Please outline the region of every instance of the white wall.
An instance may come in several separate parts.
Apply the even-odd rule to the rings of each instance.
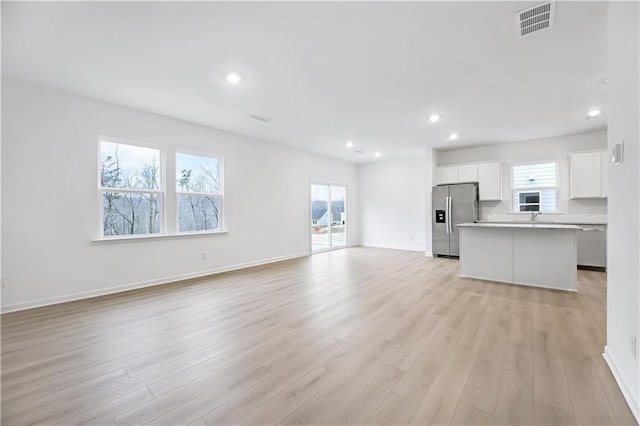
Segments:
[[[503,169],[503,200],[499,202],[484,201],[480,203],[480,220],[518,220],[518,215],[512,215],[511,168],[514,163],[554,160],[559,161],[559,201],[558,208],[562,215],[553,215],[552,220],[557,220],[583,222],[606,222],[607,212],[607,201],[598,199],[570,200],[570,164],[568,156],[569,152],[597,149],[605,149],[607,145],[607,136],[606,131],[594,132],[512,143],[491,145],[439,152],[439,165],[447,165],[461,163],[500,160],[504,160]]]
[[[432,195],[432,187],[436,185],[436,165],[439,159],[439,152],[431,148],[427,148],[425,155],[426,155],[425,162],[426,168],[425,173],[427,196],[426,194],[425,221],[426,230],[425,245],[425,255],[432,256],[432,224],[433,218]]]
[[[639,37],[640,11],[637,2],[610,2],[608,6],[608,117],[608,145],[610,153],[617,141],[624,140],[624,164],[609,167],[608,179],[609,212],[608,241],[607,342],[605,357],[637,419],[640,419],[638,407],[640,400],[639,361],[630,354],[630,336],[638,336],[640,329],[640,273],[638,266],[640,256],[639,201],[640,174],[639,123],[640,116],[639,65]]]
[[[358,167],[358,189],[359,233],[361,246],[390,248],[421,251],[425,251],[425,241],[428,236],[429,246],[431,238],[426,229],[426,199],[431,186],[427,179],[427,156],[385,161],[360,165]]]
[[[2,171],[2,264],[6,285],[1,306],[4,311],[109,292],[118,289],[158,283],[278,259],[308,254],[310,250],[309,185],[311,180],[345,184],[349,187],[350,244],[357,244],[357,173],[355,165],[309,154],[253,139],[16,81],[3,80],[2,105],[3,140]],[[98,235],[97,186],[98,134],[165,145],[168,149],[176,147],[224,155],[226,223],[228,234],[109,242],[91,242]],[[200,260],[201,251],[207,252],[208,260]]]

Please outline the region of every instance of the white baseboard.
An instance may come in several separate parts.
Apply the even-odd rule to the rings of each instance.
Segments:
[[[359,244],[361,247],[378,248],[390,249],[410,251],[415,251],[424,252],[424,247],[410,246],[390,245],[386,244],[368,243],[364,242]]]
[[[603,356],[623,395],[628,405],[635,417],[640,424],[640,413],[638,401],[633,396],[623,377],[618,369],[610,351],[609,351],[607,346],[605,346]]]
[[[425,252],[425,257],[433,257],[433,253],[431,252]]]
[[[0,309],[1,314],[57,304],[111,294],[148,287],[171,283],[183,280],[196,278],[257,266],[307,256],[311,253],[305,252],[238,264],[189,273],[155,279],[111,287],[66,295],[47,298],[7,305],[3,305]]]

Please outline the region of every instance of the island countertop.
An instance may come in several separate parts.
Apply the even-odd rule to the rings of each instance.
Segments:
[[[530,229],[552,229],[575,230],[581,230],[582,226],[558,223],[544,222],[522,223],[521,222],[501,223],[479,222],[481,223],[466,223],[455,225],[462,228],[464,227],[471,228],[507,228]]]

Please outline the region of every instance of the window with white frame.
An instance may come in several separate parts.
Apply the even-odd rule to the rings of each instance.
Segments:
[[[129,235],[150,234],[155,234],[163,232],[162,226],[164,185],[162,168],[163,152],[159,147],[125,141],[102,139],[100,143],[100,178],[99,187],[101,202],[100,216],[101,220],[101,236],[105,237]]]
[[[558,196],[558,189],[557,184],[558,178],[557,174],[558,166],[556,161],[549,162],[526,164],[513,164],[512,175],[513,201],[513,212],[527,212],[531,211],[540,212],[557,212]]]
[[[105,137],[99,139],[99,172],[98,187],[100,202],[100,238],[123,238],[157,234],[172,235],[179,233],[198,233],[223,231],[223,162],[221,157],[215,155],[176,150],[175,156],[166,157],[165,148],[155,145]],[[166,170],[165,160],[169,163],[169,170],[176,170],[176,185],[165,188]],[[165,212],[176,219],[176,224],[165,224]]]
[[[178,232],[196,232],[221,230],[222,226],[222,158],[213,155],[192,153],[179,150],[176,154],[176,180]]]

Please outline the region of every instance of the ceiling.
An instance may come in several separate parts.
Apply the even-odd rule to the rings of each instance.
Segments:
[[[607,86],[601,82],[606,76],[606,2],[557,1],[554,27],[520,38],[514,13],[540,2],[203,2],[122,2],[14,3],[2,1],[2,74],[111,102],[249,136],[356,163],[416,155],[431,147],[444,149],[481,144],[520,141],[606,128]],[[243,81],[234,87],[224,80],[228,71],[241,74]],[[585,120],[587,110],[598,107],[604,114],[597,119]],[[274,119],[266,123],[249,118],[253,113]],[[427,117],[434,112],[443,116],[439,123],[430,123]],[[457,141],[446,140],[451,131],[461,133]],[[344,147],[349,139],[356,145],[351,150]],[[382,153],[379,159],[372,157],[377,149]]]

